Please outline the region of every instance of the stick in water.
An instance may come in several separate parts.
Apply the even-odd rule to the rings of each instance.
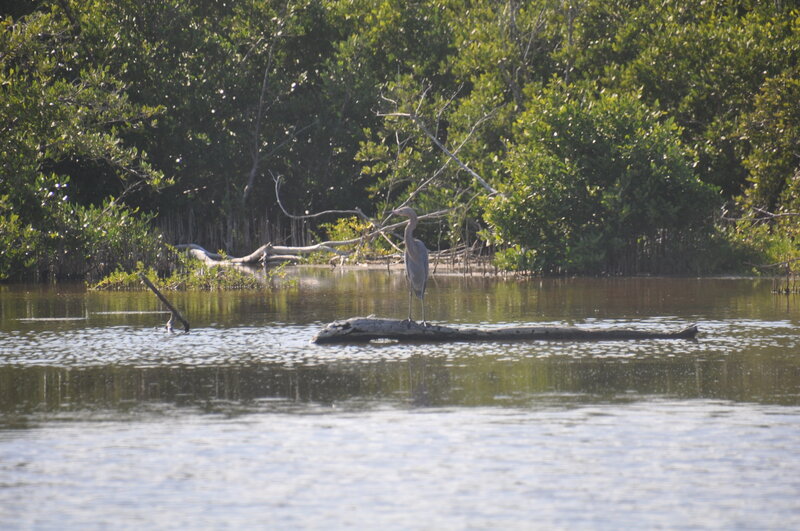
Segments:
[[[167,329],[171,331],[173,319],[176,319],[183,324],[185,332],[189,332],[190,327],[189,324],[172,304],[167,299],[153,284],[144,274],[140,272],[139,275],[141,279],[167,307],[171,312],[171,316],[167,324]]]

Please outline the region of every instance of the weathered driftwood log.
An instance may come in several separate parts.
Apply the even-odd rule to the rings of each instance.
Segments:
[[[592,341],[660,339],[694,339],[699,330],[694,323],[679,331],[670,332],[624,329],[593,329],[570,327],[529,326],[492,329],[466,328],[457,328],[435,325],[424,325],[413,321],[366,317],[356,317],[345,320],[335,321],[327,325],[313,338],[313,342],[320,344],[331,343],[364,342],[381,339],[425,341],[435,342],[442,341],[506,340],[569,340]]]
[[[336,240],[326,241],[307,246],[281,246],[270,243],[263,245],[248,255],[240,257],[228,257],[208,251],[201,246],[193,243],[175,245],[176,249],[184,250],[192,256],[211,265],[250,264],[300,260],[299,256],[323,251],[340,256],[349,256],[353,251],[342,251],[337,248],[360,244],[386,232],[396,229],[405,225],[405,221],[377,228],[362,236],[345,240]],[[418,216],[420,220],[440,217],[451,211],[447,209]]]
[[[290,261],[295,262],[300,260],[299,254],[307,254],[319,251],[325,251],[341,255],[348,254],[337,250],[330,246],[323,244],[301,247],[274,246],[270,244],[263,245],[248,255],[240,257],[225,257],[217,253],[211,252],[196,244],[180,244],[175,246],[178,250],[184,250],[191,256],[209,265],[257,264],[261,262],[270,263],[277,263]]]

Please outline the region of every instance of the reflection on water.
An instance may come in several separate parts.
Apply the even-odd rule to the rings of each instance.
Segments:
[[[149,292],[87,293],[82,289],[3,288],[1,299],[0,411],[11,413],[95,407],[116,407],[150,401],[201,403],[226,400],[257,403],[260,399],[285,399],[312,402],[385,401],[422,405],[526,405],[543,395],[603,397],[656,395],[800,405],[800,300],[769,294],[769,283],[746,280],[642,279],[501,281],[483,278],[437,277],[427,298],[436,321],[497,326],[508,324],[541,324],[674,330],[696,321],[702,331],[697,341],[517,342],[422,344],[312,345],[309,341],[322,324],[338,318],[369,314],[403,316],[406,300],[402,276],[381,271],[341,272],[310,270],[289,286],[257,293],[180,293],[172,296],[192,322],[193,332],[168,334],[162,328],[165,319],[158,302]]]
[[[634,354],[594,358],[574,358],[539,352],[528,345],[526,354],[518,357],[479,354],[463,346],[460,354],[453,357],[416,353],[404,358],[393,358],[384,347],[369,360],[357,362],[345,359],[322,361],[322,357],[266,361],[243,358],[237,363],[195,366],[175,364],[159,366],[101,365],[76,368],[68,367],[8,365],[0,369],[0,412],[15,414],[76,411],[101,408],[125,408],[154,401],[206,407],[223,406],[228,401],[258,409],[260,401],[280,399],[345,407],[352,403],[374,402],[427,406],[530,406],[543,398],[549,402],[563,397],[565,403],[590,400],[639,399],[648,396],[721,399],[793,405],[800,405],[800,372],[798,360],[782,356],[749,355],[741,353],[700,357],[671,354],[644,357]],[[628,345],[615,343],[615,349],[623,349]],[[650,348],[660,347],[655,341]]]
[[[361,314],[404,318],[407,301],[403,276],[397,272],[306,270],[290,285],[257,293],[171,293],[171,298],[193,325],[190,334],[164,332],[165,313],[150,292],[88,293],[80,287],[0,286],[0,508],[0,528],[166,528],[227,527],[324,528],[372,526],[386,528],[753,528],[792,529],[800,526],[800,458],[800,296],[772,296],[769,281],[722,279],[581,279],[506,281],[483,278],[434,277],[426,301],[434,322],[487,326],[540,324],[673,330],[698,322],[699,339],[589,342],[386,343],[319,346],[309,341],[325,322]]]

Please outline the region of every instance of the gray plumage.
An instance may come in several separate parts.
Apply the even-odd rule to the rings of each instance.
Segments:
[[[425,325],[424,298],[429,269],[428,251],[423,242],[413,237],[413,232],[417,225],[418,218],[414,210],[408,206],[393,210],[393,214],[408,217],[409,221],[405,229],[404,236],[405,249],[404,256],[405,269],[409,290],[409,311],[408,320],[412,321],[412,314],[413,294],[421,300],[422,314],[422,321]]]

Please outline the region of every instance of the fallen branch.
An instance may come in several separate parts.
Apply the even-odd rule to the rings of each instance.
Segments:
[[[139,276],[145,285],[152,290],[165,306],[171,311],[171,315],[166,325],[167,330],[172,331],[173,318],[183,323],[184,331],[188,333],[190,328],[188,321],[186,321],[180,313],[143,273],[139,272]]]
[[[246,256],[229,258],[217,253],[213,253],[196,244],[178,244],[174,248],[187,251],[190,255],[208,264],[214,265],[252,264],[292,260],[299,260],[298,256],[318,252],[327,252],[341,256],[349,256],[351,252],[342,251],[337,248],[340,247],[358,244],[375,236],[404,226],[407,222],[403,221],[382,227],[356,238],[344,240],[334,240],[321,242],[317,244],[308,246],[279,246],[269,243],[262,246]],[[441,217],[449,213],[452,209],[446,209],[418,216],[419,219],[429,219]]]
[[[692,339],[696,337],[699,328],[693,323],[682,330],[673,332],[661,332],[642,330],[620,329],[591,329],[571,327],[510,327],[495,329],[457,328],[435,325],[424,325],[412,321],[365,317],[356,317],[349,319],[332,322],[315,335],[312,341],[319,344],[362,342],[384,339],[403,341],[426,341],[430,342],[490,340],[494,341],[523,340],[560,340],[589,341],[670,339]]]

